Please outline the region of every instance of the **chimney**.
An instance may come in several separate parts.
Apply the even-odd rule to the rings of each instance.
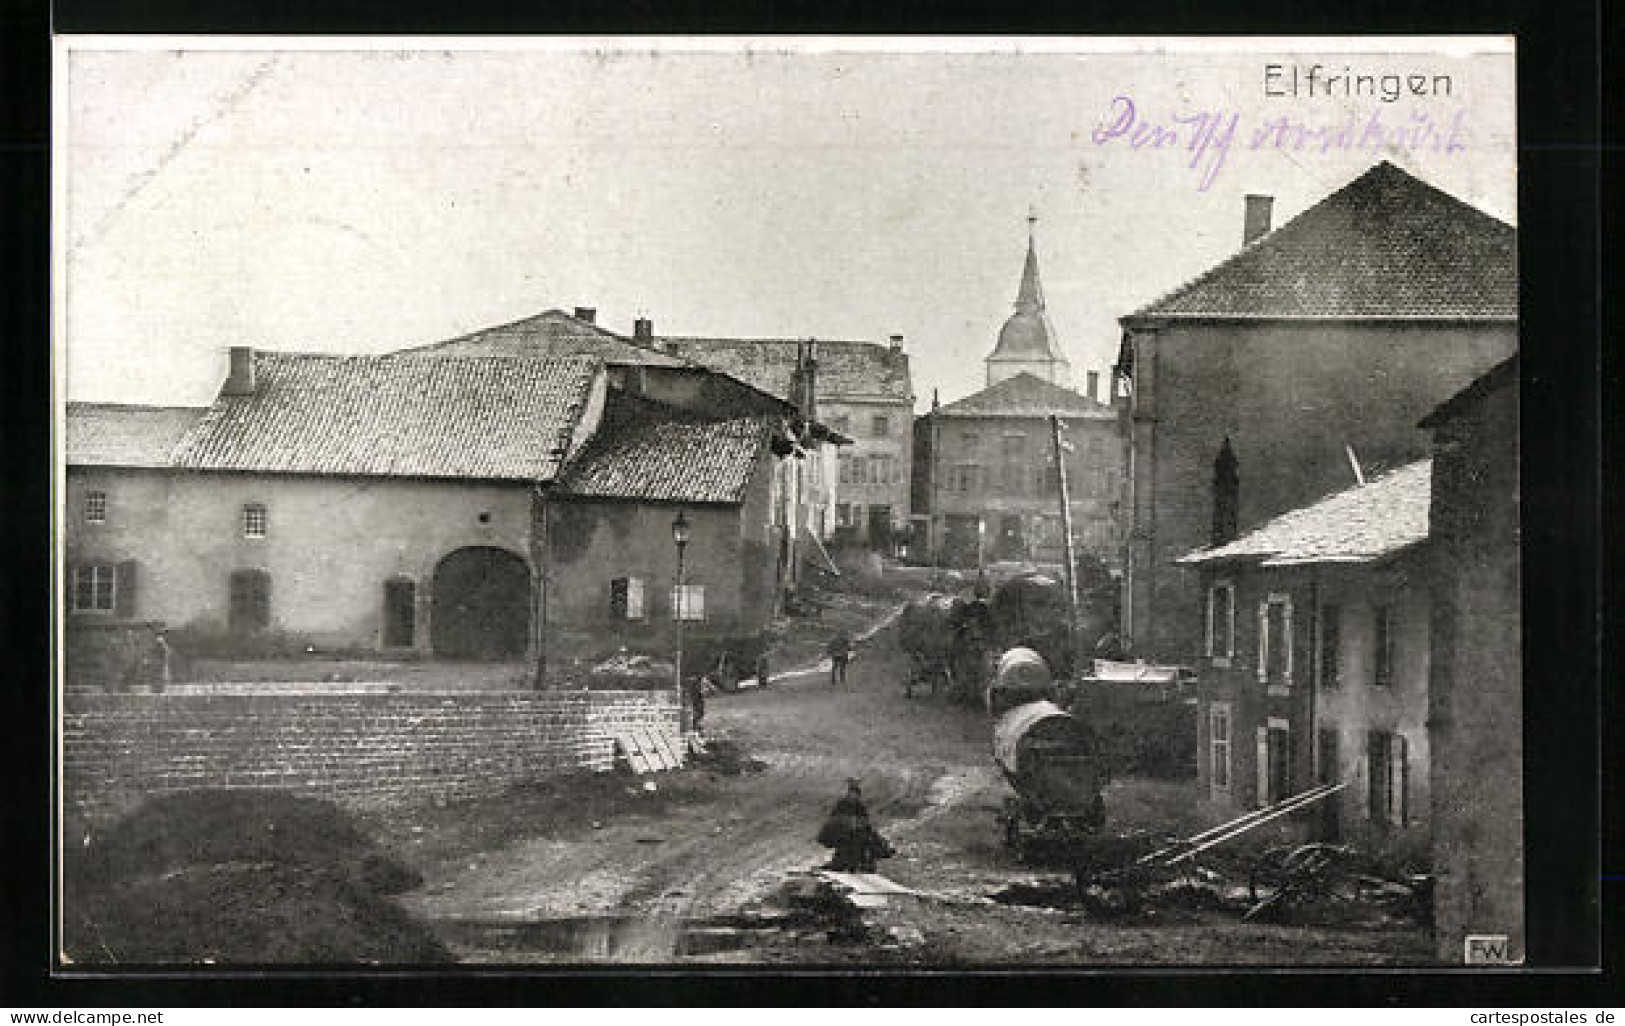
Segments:
[[[896,353],[900,353],[903,347],[904,337],[902,334],[891,334],[889,337],[889,347],[891,352]]]
[[[1265,195],[1250,194],[1245,197],[1244,232],[1243,245],[1250,244],[1270,231],[1273,197]]]
[[[222,395],[239,396],[253,395],[255,389],[254,352],[253,347],[243,346],[231,346],[230,351],[230,360],[228,376],[222,388]]]
[[[634,320],[634,340],[645,345],[652,344],[653,335],[651,319],[641,317]]]
[[[939,392],[937,388],[933,387],[932,394],[931,411],[936,412],[940,407]]]
[[[798,398],[803,417],[809,421],[817,420],[817,340],[808,338],[804,343],[798,344],[798,372],[800,387]]]
[[[1091,370],[1087,372],[1086,376],[1087,386],[1087,395],[1090,400],[1098,402],[1099,372]]]
[[[596,312],[596,308],[578,306],[574,308],[574,317],[579,320],[591,324],[595,323]]]

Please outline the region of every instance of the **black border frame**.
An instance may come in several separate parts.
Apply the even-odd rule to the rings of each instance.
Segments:
[[[1617,171],[1618,142],[1602,90],[1602,7],[1523,0],[1438,0],[1417,11],[1393,0],[1375,5],[1250,2],[1242,10],[1189,0],[1141,0],[1128,9],[1092,9],[1058,0],[946,8],[917,1],[880,10],[851,1],[818,5],[574,0],[545,7],[513,1],[443,6],[428,0],[304,1],[278,6],[248,0],[59,1],[52,12],[7,1],[0,71],[11,99],[0,114],[8,238],[18,252],[2,301],[11,339],[4,411],[7,571],[0,578],[0,602],[11,642],[4,707],[12,800],[4,829],[11,882],[0,901],[3,1003],[16,1006],[191,1005],[391,1006],[716,1005],[1418,1004],[1483,1006],[1621,1004],[1617,965],[1605,973],[1564,971],[1140,970],[874,973],[757,971],[387,972],[90,978],[49,977],[50,768],[49,695],[37,684],[50,679],[49,550],[51,488],[49,278],[50,33],[312,34],[911,33],[924,34],[1513,34],[1518,44],[1525,653],[1526,667],[1525,782],[1528,948],[1540,963],[1584,967],[1619,949],[1618,901],[1621,893],[1617,800],[1598,787],[1619,769],[1618,695],[1597,685],[1619,668],[1600,600],[1619,597],[1619,584],[1604,571],[1601,456],[1619,428],[1601,418],[1603,389],[1618,395],[1619,368],[1600,342],[1604,290],[1602,246],[1617,224],[1601,189],[1605,164]]]

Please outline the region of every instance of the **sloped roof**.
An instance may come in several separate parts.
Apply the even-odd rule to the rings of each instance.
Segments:
[[[583,355],[596,357],[613,364],[671,367],[692,366],[689,362],[637,344],[624,337],[556,308],[531,317],[448,340],[400,351],[397,355],[446,356],[491,356],[545,358]]]
[[[1331,495],[1311,505],[1282,514],[1253,531],[1222,546],[1198,550],[1176,560],[1179,564],[1194,565],[1233,559],[1256,559],[1264,566],[1341,562],[1372,562],[1426,539],[1428,534],[1432,460],[1424,459],[1400,468],[1379,479]]]
[[[1515,354],[1493,367],[1433,410],[1419,422],[1418,427],[1424,429],[1434,428],[1466,411],[1483,398],[1500,388],[1510,385],[1515,388],[1518,380],[1519,354]]]
[[[1516,229],[1384,161],[1307,210],[1203,274],[1121,320],[1126,324],[1137,318],[1517,319],[1518,305]]]
[[[465,357],[438,359],[259,352],[254,353],[255,390],[247,396],[222,395],[187,434],[175,453],[176,466],[194,469],[312,474],[543,481],[555,476],[601,363],[581,356],[552,359]]]
[[[1021,372],[962,399],[939,408],[932,415],[948,417],[1036,417],[1054,414],[1070,417],[1109,419],[1116,416],[1111,407],[1070,389],[1044,380],[1028,372]]]
[[[888,345],[860,341],[818,339],[816,348],[818,396],[835,402],[845,398],[868,398],[912,403],[912,388],[907,355],[893,352]],[[658,345],[673,344],[682,356],[746,382],[781,399],[792,402],[799,340],[767,338],[722,338],[687,336],[656,336]]]
[[[64,459],[70,465],[154,468],[169,466],[173,449],[185,433],[205,412],[205,408],[185,407],[154,407],[101,403],[69,402],[66,408]]]
[[[703,422],[672,408],[621,393],[613,393],[599,430],[561,475],[559,492],[569,496],[668,502],[735,504],[743,501],[753,471],[769,439],[774,418],[758,417]]]

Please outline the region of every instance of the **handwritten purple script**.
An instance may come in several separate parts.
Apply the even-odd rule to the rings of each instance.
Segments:
[[[1459,109],[1446,124],[1422,112],[1413,113],[1407,122],[1374,108],[1368,117],[1353,114],[1340,121],[1313,124],[1287,116],[1271,117],[1238,138],[1242,115],[1234,112],[1210,111],[1175,116],[1161,125],[1141,115],[1131,97],[1120,95],[1114,98],[1106,119],[1090,133],[1093,142],[1103,146],[1120,142],[1133,149],[1183,149],[1189,153],[1188,168],[1199,172],[1198,189],[1204,192],[1211,187],[1234,145],[1251,150],[1275,149],[1297,153],[1326,153],[1334,151],[1398,149],[1456,154],[1466,151],[1465,111]]]

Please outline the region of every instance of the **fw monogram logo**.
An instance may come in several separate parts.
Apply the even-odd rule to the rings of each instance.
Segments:
[[[1465,940],[1465,964],[1470,965],[1510,965],[1518,963],[1512,958],[1508,935],[1466,935]]]

